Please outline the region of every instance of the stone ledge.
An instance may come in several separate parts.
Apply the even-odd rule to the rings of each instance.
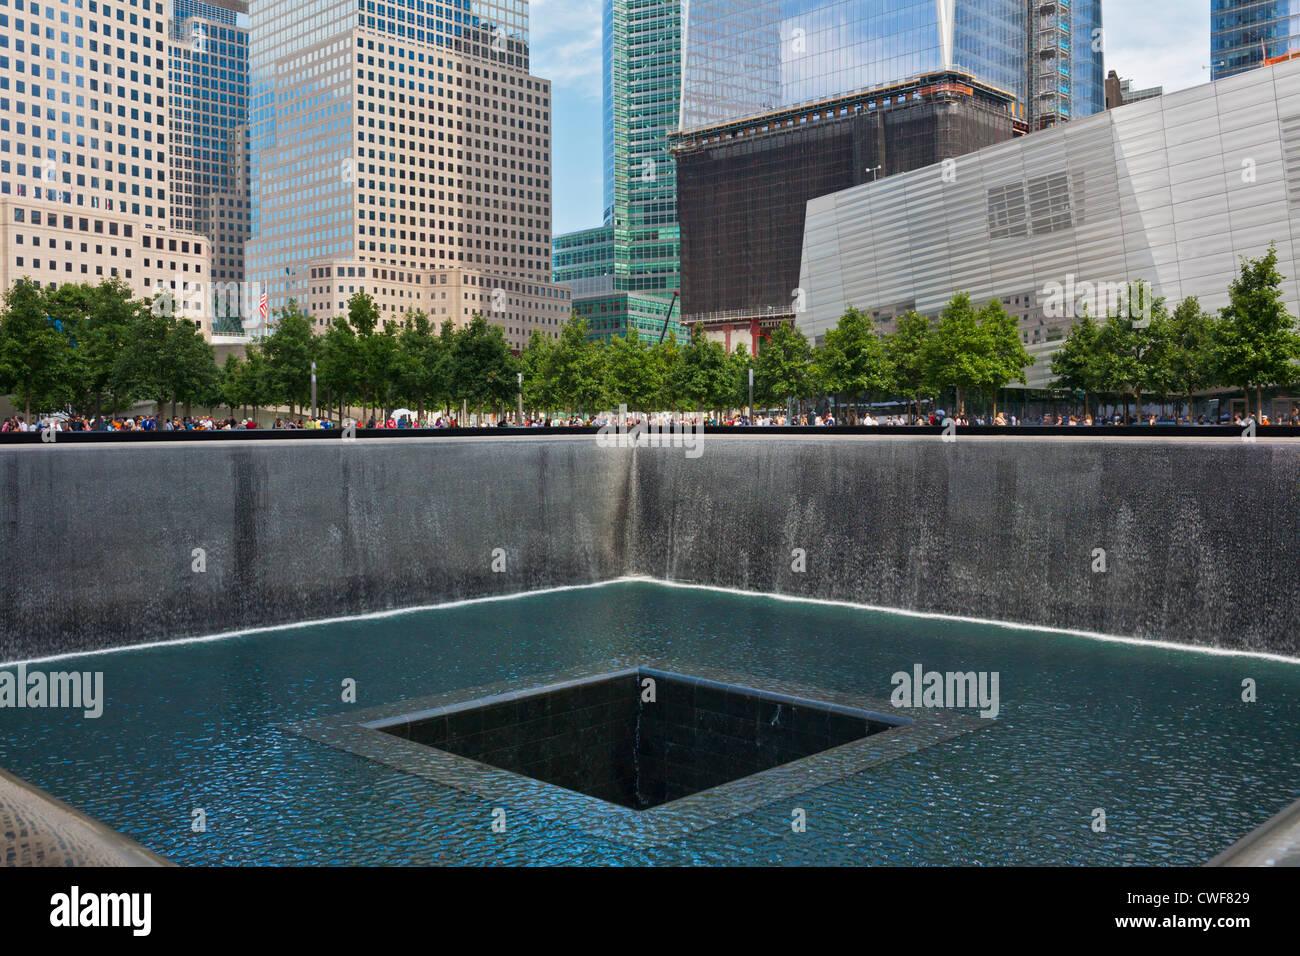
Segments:
[[[0,769],[0,865],[61,867],[80,866],[107,867],[172,866],[168,861],[41,790]]]

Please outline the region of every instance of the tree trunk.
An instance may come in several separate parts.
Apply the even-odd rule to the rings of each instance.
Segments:
[[[1257,413],[1257,420],[1262,423],[1263,414],[1262,397],[1262,387],[1257,386],[1256,391],[1257,405],[1256,403]]]

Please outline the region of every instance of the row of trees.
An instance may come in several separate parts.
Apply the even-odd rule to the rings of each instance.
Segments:
[[[369,296],[359,292],[324,334],[315,334],[311,320],[293,302],[276,313],[273,333],[217,368],[211,348],[192,325],[153,302],[136,299],[116,278],[97,285],[66,285],[53,291],[23,279],[8,292],[0,319],[0,393],[14,394],[27,413],[68,406],[85,415],[125,409],[138,401],[213,408],[288,407],[294,415],[310,403],[312,364],[316,365],[319,404],[343,417],[350,407],[381,416],[395,408],[495,411],[514,408],[521,373],[524,404],[533,412],[593,413],[623,404],[636,411],[724,410],[748,406],[750,374],[755,405],[767,409],[819,395],[850,403],[849,422],[860,398],[898,398],[919,409],[922,402],[953,390],[958,411],[973,394],[997,408],[997,396],[1034,362],[1022,343],[1017,321],[996,300],[978,308],[964,292],[954,296],[934,321],[912,311],[898,318],[894,332],[881,336],[868,313],[850,306],[817,348],[794,326],[782,325],[771,331],[756,357],[741,349],[731,354],[696,328],[686,342],[643,343],[636,335],[605,342],[589,340],[587,323],[575,316],[555,339],[537,331],[520,355],[512,354],[501,329],[477,314],[461,329],[448,320],[438,328],[421,312],[408,313],[402,322],[383,321]],[[1257,260],[1244,260],[1225,309],[1212,317],[1191,297],[1169,312],[1161,299],[1141,314],[1077,320],[1051,364],[1058,386],[1088,395],[1112,393],[1133,397],[1139,410],[1143,395],[1185,396],[1217,386],[1255,390],[1258,409],[1263,388],[1299,380],[1300,337],[1283,303],[1275,249]]]
[[[422,312],[409,313],[403,322],[382,321],[369,295],[359,292],[324,334],[315,335],[311,321],[293,302],[276,313],[273,333],[217,367],[212,349],[193,326],[156,302],[135,299],[120,280],[47,289],[23,279],[9,291],[0,318],[0,392],[15,394],[27,414],[66,406],[85,416],[122,410],[139,401],[155,401],[161,414],[167,405],[240,408],[287,407],[293,415],[310,403],[312,364],[316,364],[319,403],[343,416],[347,408],[362,408],[362,418],[398,407],[492,410],[514,407],[521,372],[524,400],[529,410],[588,414],[625,404],[635,410],[695,411],[746,407],[752,369],[755,401],[766,408],[826,393],[845,399],[899,391],[918,398],[942,384],[992,393],[1020,375],[1030,360],[1020,346],[1014,322],[996,302],[976,311],[966,295],[955,296],[935,326],[915,314],[903,318],[895,335],[881,338],[867,314],[851,307],[817,350],[797,329],[785,325],[773,331],[756,358],[742,349],[731,354],[697,329],[686,343],[672,337],[651,346],[633,335],[606,343],[589,340],[586,321],[574,317],[555,340],[538,331],[520,355],[512,354],[500,329],[478,314],[461,329],[446,321],[438,329]]]
[[[229,358],[222,378],[232,388],[227,401],[248,405],[303,403],[309,383],[303,372],[315,360],[332,404],[360,404],[364,413],[406,405],[423,415],[426,408],[506,409],[514,405],[521,373],[524,406],[537,412],[591,413],[624,405],[636,411],[702,412],[747,407],[752,370],[754,402],[761,407],[783,407],[787,402],[827,394],[843,400],[900,393],[917,400],[949,385],[994,396],[1011,381],[1024,381],[1023,370],[1032,360],[1021,344],[1015,320],[996,302],[977,310],[964,293],[954,297],[936,324],[914,313],[904,317],[895,335],[880,337],[869,314],[850,307],[818,349],[797,329],[785,324],[773,330],[756,357],[741,348],[731,354],[696,327],[686,343],[671,336],[652,345],[633,335],[602,342],[590,340],[586,320],[574,317],[554,339],[537,330],[519,356],[510,353],[500,329],[479,316],[458,330],[448,321],[436,332],[422,313],[412,313],[404,323],[379,323],[368,296],[357,294],[349,304],[349,315],[335,320],[326,334],[313,337],[308,320],[292,307],[280,313],[276,329],[243,363]]]
[[[186,401],[214,395],[218,379],[212,348],[192,323],[175,318],[167,309],[154,309],[151,302],[136,299],[118,278],[96,285],[72,284],[45,290],[32,280],[21,279],[8,291],[0,318],[0,394],[12,394],[30,421],[32,412],[70,406],[87,414],[125,408],[137,401]]]
[[[1075,323],[1051,364],[1058,386],[1082,392],[1086,412],[1089,394],[1114,393],[1134,401],[1135,416],[1141,413],[1143,395],[1174,397],[1185,403],[1190,416],[1195,392],[1229,387],[1244,392],[1247,412],[1251,411],[1251,391],[1255,393],[1254,411],[1263,412],[1263,388],[1291,385],[1300,380],[1300,335],[1283,301],[1275,247],[1262,257],[1244,260],[1240,273],[1229,288],[1229,304],[1216,315],[1204,310],[1196,297],[1187,297],[1170,312],[1164,300],[1145,295],[1138,299],[1152,303],[1143,315],[1116,314],[1099,321],[1086,314]]]

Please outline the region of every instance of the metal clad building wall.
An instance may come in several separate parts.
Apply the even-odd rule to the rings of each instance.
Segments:
[[[797,321],[806,334],[817,337],[835,325],[847,302],[890,318],[900,304],[913,302],[922,313],[937,314],[955,291],[968,291],[979,303],[998,296],[1018,315],[1028,349],[1040,359],[1027,373],[1032,386],[1048,384],[1050,355],[1070,325],[1070,316],[1044,316],[1042,307],[1053,284],[1147,281],[1172,305],[1193,294],[1210,310],[1224,306],[1242,256],[1260,256],[1276,241],[1288,309],[1300,315],[1300,289],[1291,215],[1300,208],[1300,115],[1300,61],[1293,61],[1116,109],[959,158],[946,180],[942,164],[852,188],[809,204],[800,282],[809,308]]]

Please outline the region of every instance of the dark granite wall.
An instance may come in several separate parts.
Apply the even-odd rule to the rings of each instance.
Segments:
[[[681,449],[610,449],[589,438],[440,439],[92,446],[0,446],[0,661],[568,584],[588,583],[627,574],[1160,639],[1300,655],[1300,445],[1282,442],[1011,439],[707,437],[700,458],[687,459]],[[794,548],[806,550],[806,573],[790,570]],[[191,571],[195,547],[206,548],[206,572]],[[505,549],[506,572],[493,573],[491,550]],[[1106,573],[1092,572],[1096,548],[1106,550]]]
[[[888,725],[804,702],[774,699],[752,691],[657,674],[657,702],[641,704],[642,724],[638,740],[643,794],[651,804],[675,799],[781,765],[889,729]]]
[[[620,677],[571,683],[550,692],[530,695],[487,706],[456,709],[444,715],[386,727],[386,731],[429,746],[622,805],[637,805],[637,741],[639,689],[634,673]]]
[[[634,566],[638,573],[664,579],[1165,640],[1300,655],[1300,444],[1283,442],[961,438],[947,444],[936,437],[877,439],[707,439],[701,456],[690,460],[674,449],[637,449]],[[806,572],[792,572],[792,549],[806,550]],[[1094,572],[1094,549],[1105,550],[1106,572]]]
[[[366,441],[0,447],[0,661],[176,637],[603,580],[623,573],[629,469],[625,451],[598,448],[593,440],[508,442],[491,440]],[[206,549],[206,571],[193,572],[193,548]],[[492,571],[494,548],[505,551],[505,571]]]

